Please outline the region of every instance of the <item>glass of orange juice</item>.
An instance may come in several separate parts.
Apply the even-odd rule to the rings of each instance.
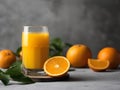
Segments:
[[[22,61],[23,59],[22,63],[24,74],[29,75],[39,75],[37,74],[41,71],[43,71],[43,67],[44,63],[47,59],[49,55],[48,56],[49,52],[49,34],[47,26],[24,26],[24,29],[22,33]]]

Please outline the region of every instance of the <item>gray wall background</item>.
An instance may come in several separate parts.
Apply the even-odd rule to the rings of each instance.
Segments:
[[[97,54],[97,53],[102,47],[107,46],[112,46],[120,50],[120,21],[120,0],[0,0],[0,48],[4,48],[11,49],[15,51],[17,47],[21,45],[21,34],[24,25],[46,25],[48,26],[51,37],[51,38],[56,37],[60,37],[64,42],[68,42],[74,44],[78,43],[82,43],[87,45],[91,48],[94,58]]]

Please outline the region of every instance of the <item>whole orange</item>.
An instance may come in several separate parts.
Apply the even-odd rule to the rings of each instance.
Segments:
[[[119,63],[119,54],[117,50],[118,49],[116,49],[112,47],[106,47],[102,48],[98,53],[98,57],[97,55],[98,59],[103,60],[109,60],[110,64],[108,68],[110,69],[114,69],[118,67]]]
[[[88,58],[92,58],[92,54],[90,49],[85,45],[81,44],[78,44],[71,46],[68,50],[66,54],[67,59],[70,61],[71,66],[76,67],[87,67],[88,65]]]
[[[6,49],[2,50],[0,52],[0,68],[9,68],[12,63],[16,61],[16,57],[14,53],[10,50]]]

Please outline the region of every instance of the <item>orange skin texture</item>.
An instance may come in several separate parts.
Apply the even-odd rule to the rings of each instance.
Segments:
[[[1,50],[0,53],[0,68],[2,68],[6,69],[10,67],[12,63],[16,61],[16,57],[12,51],[7,49],[5,50]]]
[[[81,44],[77,44],[75,45],[74,45],[68,49],[67,53],[66,54],[67,59],[70,61],[71,65],[71,66],[79,68],[88,67],[88,58],[92,58],[92,54],[90,49],[85,45]]]
[[[102,49],[99,51],[97,58],[98,56],[98,59],[103,60],[109,60],[110,64],[108,68],[109,69],[116,69],[118,67],[119,63],[119,57],[120,57],[118,52],[115,48],[111,47],[106,47]]]

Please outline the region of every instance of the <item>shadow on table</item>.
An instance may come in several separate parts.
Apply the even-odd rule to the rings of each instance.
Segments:
[[[77,81],[90,81],[103,80],[109,80],[110,78],[109,79],[108,74],[113,75],[110,73],[119,72],[120,72],[120,67],[116,68],[118,69],[113,69],[107,70],[103,72],[94,72],[94,71],[90,73],[92,74],[87,75],[80,74],[82,75],[80,75],[76,74],[78,75],[73,75],[71,74],[68,81],[72,81],[70,82],[74,81],[72,82]],[[72,73],[74,73],[73,71]],[[81,73],[82,73],[82,72],[81,71]]]
[[[65,77],[59,80],[55,80],[51,81],[52,80],[48,81],[41,81],[44,82],[62,82],[60,81],[69,82],[74,82],[85,81],[83,82],[88,81],[93,81],[102,80],[106,80],[113,79],[108,77],[108,76],[109,73],[120,72],[120,67],[116,68],[118,69],[108,70],[104,72],[94,72],[94,71],[90,73],[93,73],[88,75],[87,73],[87,75],[79,74],[81,75],[77,74],[73,74],[75,70],[76,69],[70,69],[71,73],[70,73]],[[17,82],[13,82],[15,81],[12,82],[8,85],[28,85],[26,84],[21,83]],[[81,73],[84,72],[83,70]],[[88,69],[87,67],[86,69]],[[107,75],[105,75],[106,73]]]
[[[76,76],[78,77],[72,76],[69,78],[69,81],[73,82],[71,81],[75,82],[73,81],[91,81],[95,80],[95,78],[88,76],[90,77],[86,76],[87,77],[83,76],[79,76],[81,77]]]

